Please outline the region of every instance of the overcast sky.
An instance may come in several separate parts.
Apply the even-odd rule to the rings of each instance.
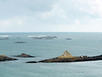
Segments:
[[[0,0],[0,32],[102,32],[102,0]]]

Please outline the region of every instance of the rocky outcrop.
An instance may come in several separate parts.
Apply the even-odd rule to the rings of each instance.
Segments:
[[[0,61],[8,61],[17,60],[17,59],[9,57],[4,55],[0,55]]]
[[[24,53],[19,54],[21,55],[17,55],[13,57],[20,57],[25,58],[34,57],[36,56],[32,56]]]
[[[72,40],[72,38],[66,38],[66,40]]]
[[[47,59],[36,62],[37,61],[30,61],[26,63],[58,63],[71,62],[77,62],[90,61],[102,60],[102,55],[94,56],[89,57],[87,56],[72,56],[69,52],[65,51],[64,54],[55,58]]]
[[[42,35],[38,36],[27,36],[34,39],[56,39],[58,37],[56,36],[51,36],[45,35]]]
[[[48,63],[59,62],[78,62],[85,61],[89,61],[102,60],[102,57],[98,58],[100,57],[89,57],[85,58],[77,57],[75,58],[62,58],[64,59],[59,58],[55,58],[43,60],[39,61],[40,62]]]
[[[18,42],[14,42],[17,43],[27,43],[23,41],[16,41]]]
[[[36,61],[27,61],[29,62],[25,62],[28,63],[39,63]]]

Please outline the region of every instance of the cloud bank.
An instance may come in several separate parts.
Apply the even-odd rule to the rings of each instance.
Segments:
[[[101,28],[102,28],[102,8],[102,0],[0,0],[0,32],[102,32]]]

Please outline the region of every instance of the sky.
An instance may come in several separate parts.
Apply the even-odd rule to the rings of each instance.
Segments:
[[[102,0],[0,0],[0,32],[102,32]]]

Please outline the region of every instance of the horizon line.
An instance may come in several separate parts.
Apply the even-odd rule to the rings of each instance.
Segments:
[[[0,32],[1,33],[61,33],[59,32]],[[84,33],[102,33],[102,32],[81,32]],[[78,32],[72,32],[75,33],[80,33]],[[62,33],[64,33],[63,31]]]

